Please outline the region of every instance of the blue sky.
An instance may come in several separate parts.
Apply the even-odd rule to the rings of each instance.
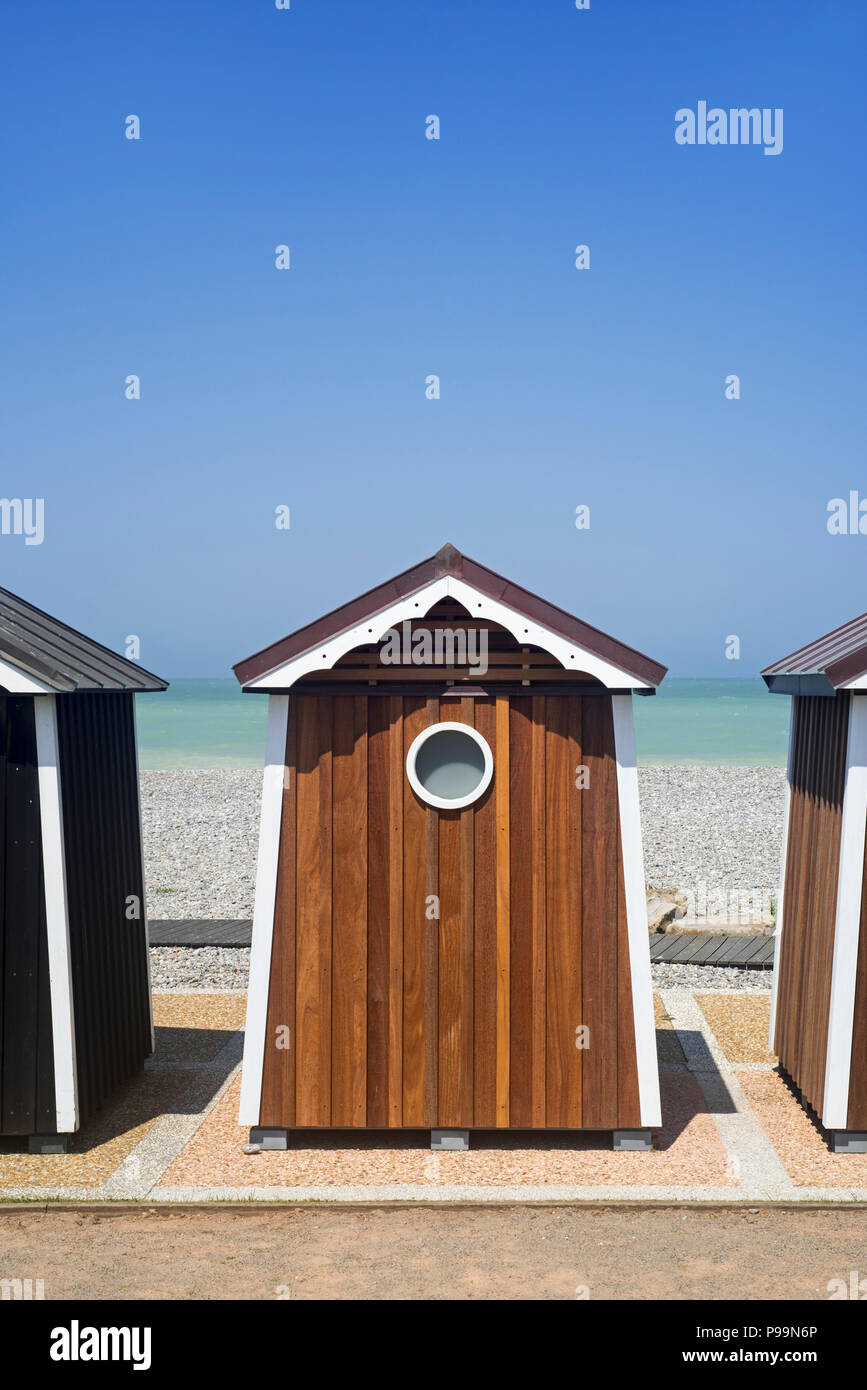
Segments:
[[[233,662],[435,550],[445,540],[687,675],[745,675],[867,607],[867,536],[829,536],[827,500],[866,488],[865,421],[863,63],[867,10],[854,0],[736,0],[720,5],[597,0],[580,13],[570,0],[413,3],[293,0],[288,13],[267,0],[49,4],[9,10],[3,44],[4,187],[3,496],[46,499],[44,544],[0,535],[0,583],[114,647],[139,633],[142,664],[169,677],[226,675]],[[674,141],[675,111],[698,104],[784,108],[784,152],[773,158],[756,147],[681,147]],[[724,637],[741,636],[741,662],[724,660]],[[576,244],[591,246],[590,270],[574,269]],[[291,270],[274,268],[275,246],[291,246]],[[724,399],[727,374],[740,375],[741,400]],[[124,379],[140,375],[141,400],[125,400]],[[590,506],[590,531],[574,529],[576,505]],[[277,505],[291,506],[291,530],[274,528]],[[123,137],[128,114],[141,117],[141,140]],[[425,399],[425,377],[440,375],[441,399]],[[425,139],[427,115],[440,116],[441,140]]]

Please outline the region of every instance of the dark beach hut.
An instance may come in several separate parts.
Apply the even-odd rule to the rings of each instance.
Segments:
[[[766,668],[762,673],[770,691],[792,696],[782,870],[777,909],[777,935],[770,1040],[786,1073],[828,1133],[835,1152],[867,1152],[867,896],[865,892],[865,827],[867,823],[867,613]]]
[[[153,1041],[141,840],[134,693],[166,689],[166,682],[0,588],[0,1134],[29,1136],[31,1152],[64,1151],[68,1138],[153,1051]]]
[[[652,694],[666,668],[447,546],[433,556],[234,667],[244,690],[269,695],[269,717],[240,1116],[254,1144],[285,1148],[290,1130],[323,1128],[430,1129],[434,1147],[466,1147],[472,1128],[613,1130],[617,1147],[647,1147],[660,1116],[631,693]]]

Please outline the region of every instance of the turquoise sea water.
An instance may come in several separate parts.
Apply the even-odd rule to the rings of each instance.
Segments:
[[[665,679],[654,697],[637,697],[633,700],[639,763],[648,764],[686,764],[760,766],[786,766],[790,697],[769,694],[763,681],[759,679]]]
[[[655,696],[634,699],[638,754],[641,764],[679,764],[785,766],[790,700],[786,697],[769,695],[761,679],[672,679],[666,679]],[[235,680],[224,680],[176,680],[165,693],[139,696],[137,702],[141,766],[147,769],[261,768],[264,754],[267,696],[242,694]]]

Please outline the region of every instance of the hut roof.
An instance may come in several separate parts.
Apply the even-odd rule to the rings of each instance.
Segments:
[[[851,686],[867,673],[867,614],[862,614],[765,668],[762,675],[771,691],[777,693],[802,694],[833,694],[835,690]]]
[[[166,690],[168,683],[130,660],[110,650],[1,587],[0,590],[0,688],[22,690],[52,693],[106,690],[153,691]]]
[[[553,639],[553,649],[566,667],[567,661],[589,656],[604,684],[653,690],[662,680],[667,668],[464,555],[448,543],[435,554],[239,663],[232,668],[244,689],[280,689],[314,669],[327,669],[354,644],[378,640],[392,624],[413,614],[420,616],[445,594],[465,602],[470,595],[478,595],[483,615],[522,620],[522,633],[533,633],[543,646]],[[406,601],[429,590],[423,603]],[[318,652],[326,667],[310,659],[310,654]],[[362,628],[375,617],[376,623],[370,628]]]

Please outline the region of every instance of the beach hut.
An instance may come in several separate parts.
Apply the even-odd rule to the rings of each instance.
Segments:
[[[769,1040],[783,1069],[829,1135],[835,1152],[867,1152],[867,901],[864,866],[867,813],[867,613],[766,668],[762,673],[770,691],[792,696],[781,878],[777,904],[776,952]]]
[[[153,1045],[140,822],[134,692],[166,689],[164,681],[0,588],[0,1135],[28,1136],[31,1152],[63,1152],[69,1135],[102,1106],[119,1084],[142,1066]]]
[[[269,695],[269,714],[240,1116],[254,1146],[285,1147],[290,1129],[425,1129],[434,1147],[465,1148],[473,1128],[613,1130],[616,1147],[647,1148],[660,1116],[631,692],[652,694],[665,668],[447,546],[438,553],[235,666],[243,690]]]

